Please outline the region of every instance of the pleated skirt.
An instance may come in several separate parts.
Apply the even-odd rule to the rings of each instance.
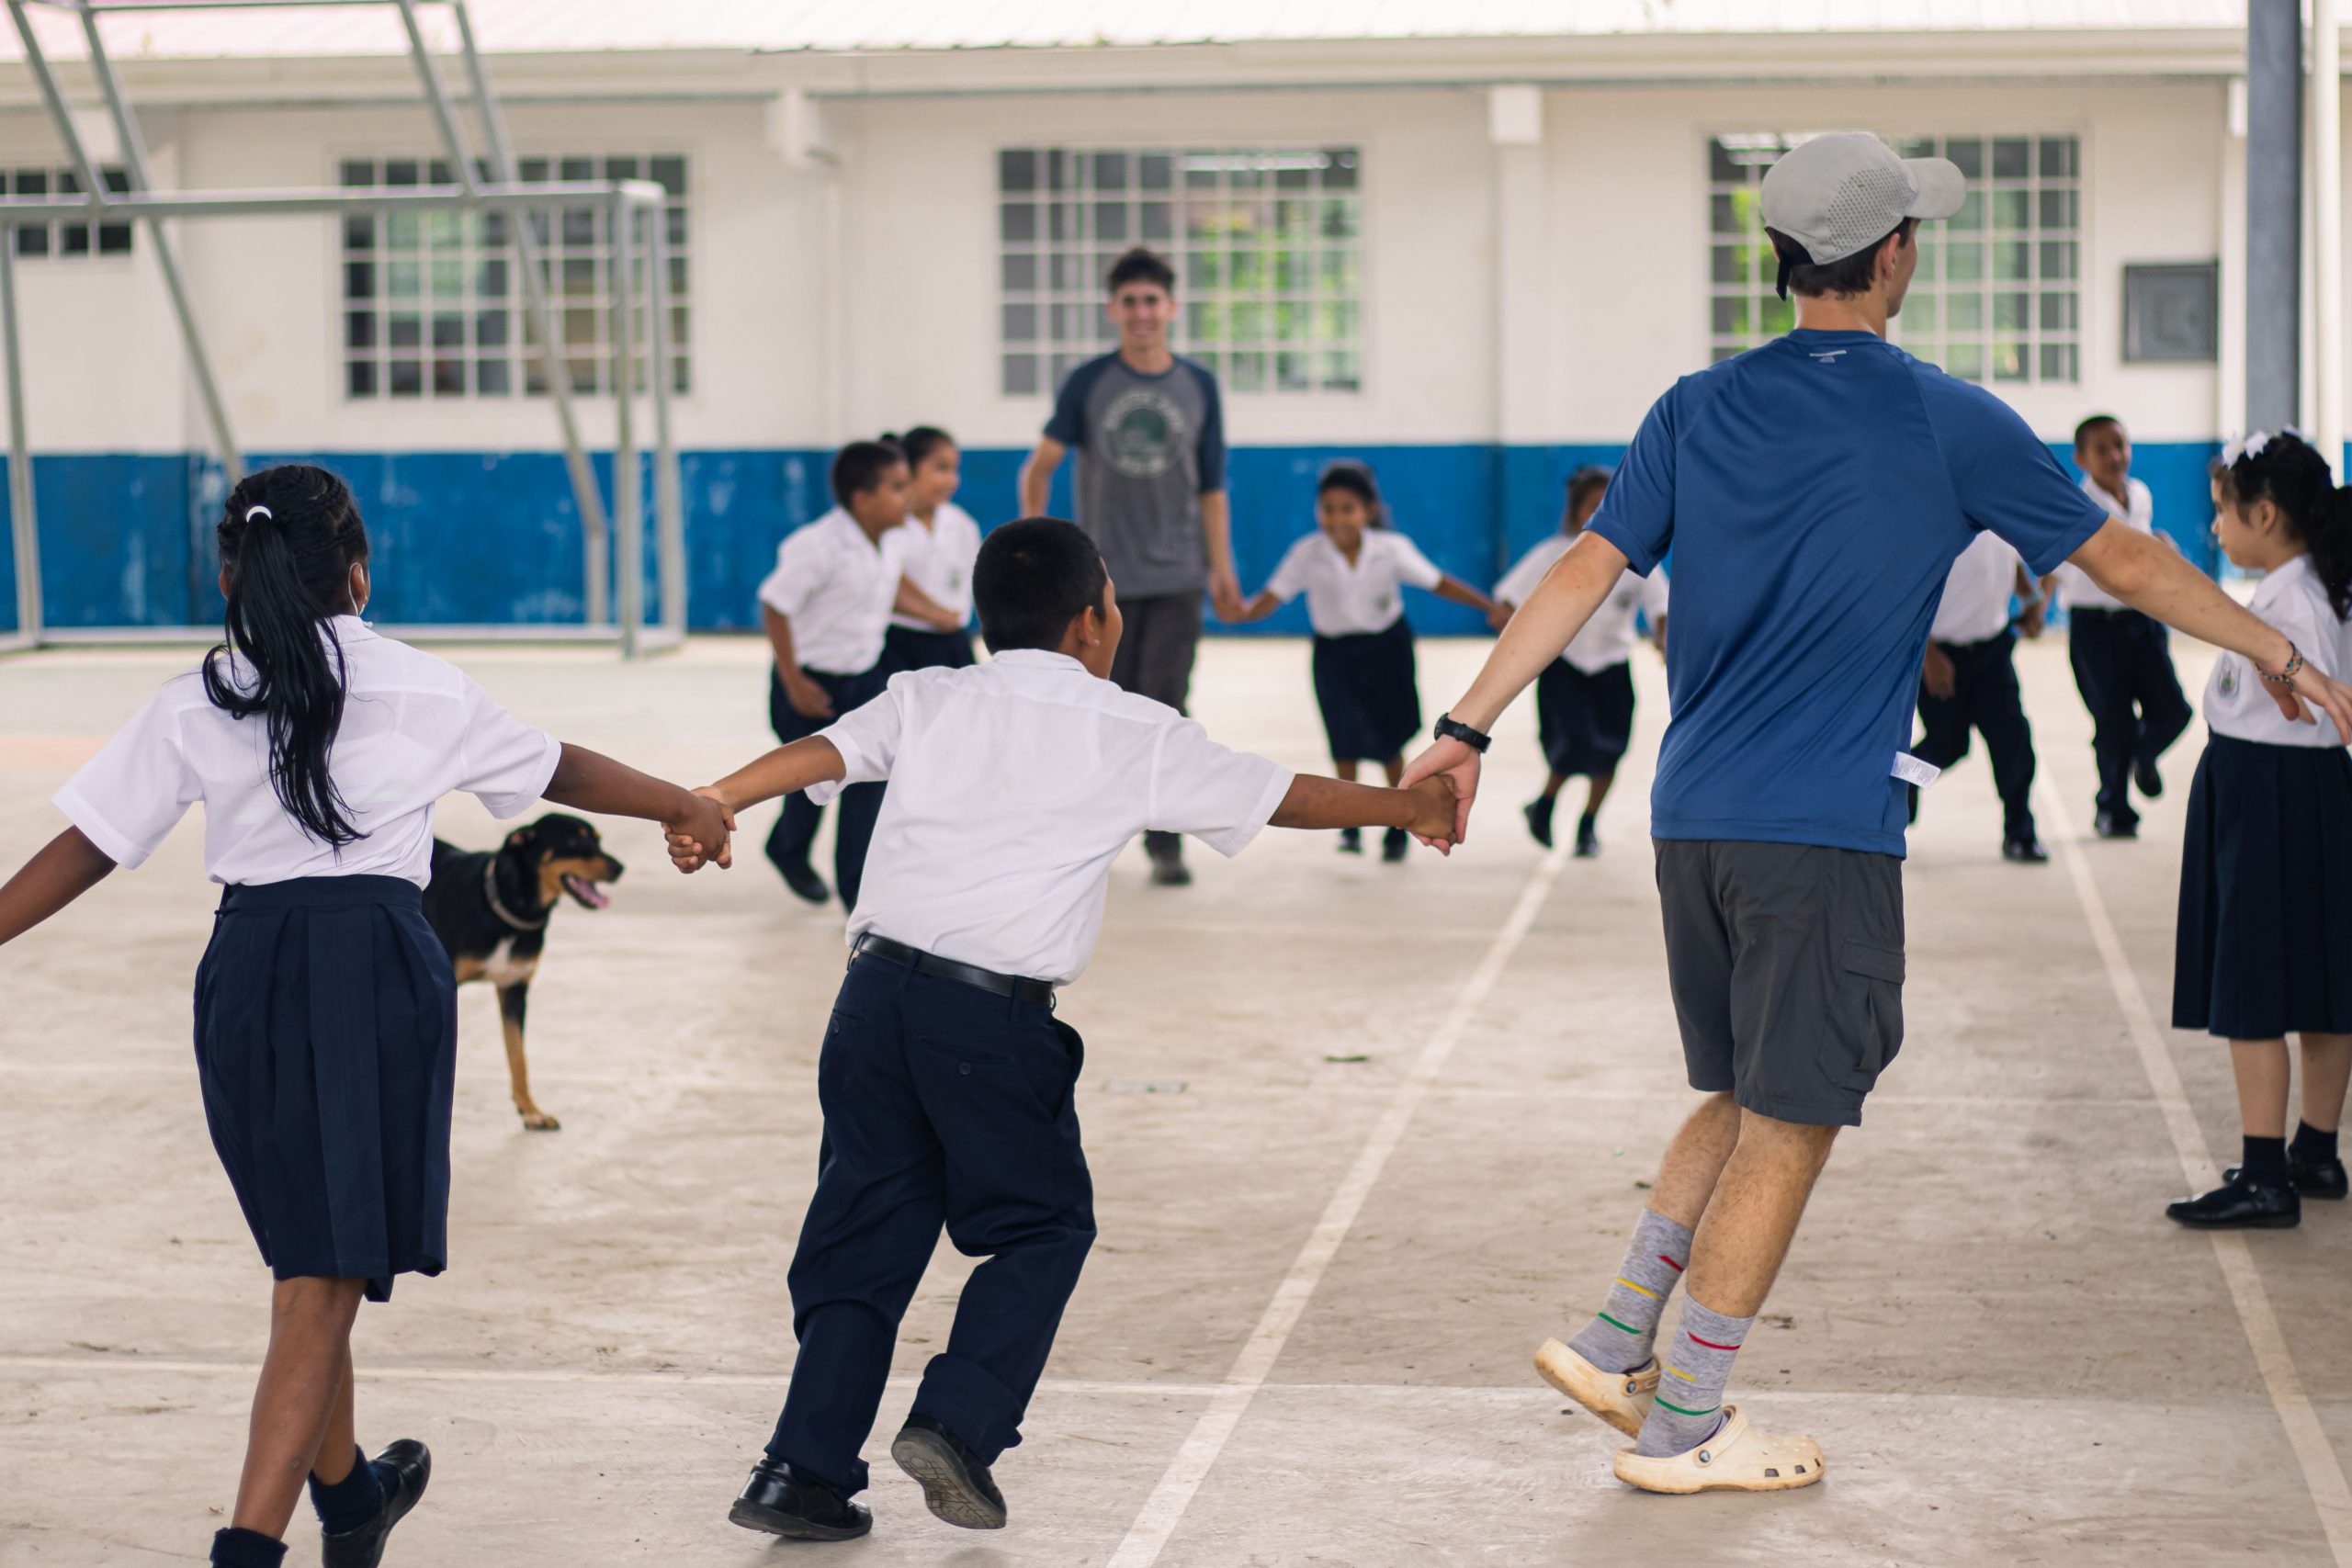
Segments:
[[[1555,659],[1539,676],[1535,687],[1540,741],[1550,770],[1563,777],[1612,773],[1629,748],[1636,694],[1629,663],[1613,664],[1591,675],[1562,659]]]
[[[2265,744],[2218,735],[2211,738],[2191,785],[2179,891],[2173,1010],[2173,1025],[2230,1039],[2267,1040],[2300,1032],[2352,1032],[2352,757],[2340,746],[2314,748]]]
[[[195,1049],[209,1130],[262,1257],[276,1276],[365,1279],[368,1300],[386,1301],[396,1274],[437,1274],[446,1267],[450,1136],[456,1041],[455,980],[448,960],[423,914],[420,888],[401,878],[354,874],[226,888],[195,984]]]
[[[1397,756],[1421,729],[1421,715],[1417,681],[1416,640],[1409,622],[1402,616],[1379,632],[1313,638],[1312,681],[1333,760],[1385,761]]]

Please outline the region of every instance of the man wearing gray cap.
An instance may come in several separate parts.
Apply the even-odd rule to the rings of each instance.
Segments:
[[[1815,137],[1784,156],[1761,184],[1763,216],[1798,322],[1787,336],[1680,380],[1647,414],[1596,517],[1517,613],[1479,675],[1405,777],[1451,776],[1465,825],[1491,724],[1575,636],[1627,568],[1645,574],[1675,551],[1676,633],[1668,656],[1673,715],[1659,754],[1651,812],[1670,981],[1690,1085],[1705,1096],[1674,1138],[1602,1310],[1569,1340],[1546,1342],[1536,1363],[1553,1384],[1638,1441],[1615,1460],[1619,1478],[1650,1492],[1769,1491],[1813,1484],[1825,1462],[1811,1438],[1767,1435],[1722,1397],[1734,1358],[1763,1303],[1839,1127],[1849,1125],[1902,1042],[1905,788],[1934,774],[1905,751],[1929,629],[1953,558],[1983,530],[2012,544],[2038,578],[2068,559],[2134,608],[2256,662],[2282,710],[2352,735],[2352,692],[2303,665],[2293,646],[2154,538],[2113,522],[2076,487],[2019,418],[1992,394],[1913,359],[1883,340],[1917,265],[1916,225],[1958,210],[1965,184],[1950,162],[1899,159],[1872,135]],[[1676,1336],[1655,1354],[1658,1317],[1678,1281],[1687,1296]]]

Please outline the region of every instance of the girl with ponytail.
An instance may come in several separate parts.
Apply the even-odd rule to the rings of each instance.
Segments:
[[[2171,1218],[2198,1228],[2283,1227],[2299,1224],[2302,1197],[2343,1199],[2347,1185],[2336,1139],[2352,1066],[2352,759],[2331,721],[2289,719],[2263,687],[2270,679],[2238,653],[2222,653],[2203,699],[2211,738],[2192,786],[2180,892],[2174,1002],[2175,1027],[2205,1030],[2230,1042],[2241,1108],[2245,1156],[2219,1190],[2169,1207]],[[2249,608],[2290,640],[2301,660],[2335,678],[2352,671],[2352,491],[2337,486],[2325,457],[2290,431],[2233,443],[2213,471],[2217,539],[2233,563],[2265,574]],[[2290,1032],[2301,1036],[2301,1122],[2290,1145],[2286,1136]]]
[[[356,1447],[349,1334],[362,1300],[385,1302],[399,1273],[439,1274],[445,1264],[455,1030],[454,975],[422,910],[435,801],[455,789],[473,793],[499,818],[517,817],[537,800],[654,820],[725,855],[729,825],[715,803],[548,736],[512,716],[469,678],[444,660],[379,635],[359,618],[370,596],[368,538],[350,490],[326,468],[294,463],[253,473],[232,490],[218,527],[226,637],[197,667],[172,680],[54,798],[71,824],[0,890],[0,945],[55,913],[117,867],[141,864],[195,801],[205,803],[205,869],[224,894],[196,980],[196,1051],[207,1121],[237,1201],[274,1280],[270,1328],[231,1528],[216,1532],[210,1562],[231,1568],[277,1568],[306,1475],[329,1568],[377,1564],[388,1533],[424,1491],[431,1461],[422,1444],[403,1438],[369,1462]]]

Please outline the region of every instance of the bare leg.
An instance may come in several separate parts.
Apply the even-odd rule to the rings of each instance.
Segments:
[[[2346,1101],[2348,1084],[2352,1084],[2352,1035],[2305,1032],[2300,1036],[2302,1076],[2302,1121],[2321,1133],[2338,1129]]]
[[[1728,1092],[1707,1095],[1675,1135],[1658,1170],[1649,1208],[1695,1233],[1739,1139],[1740,1111]]]
[[[1566,782],[1566,776],[1557,772],[1550,772],[1543,793],[1544,798],[1552,799],[1557,796]]]
[[[1394,788],[1398,786],[1401,781],[1404,769],[1404,760],[1401,754],[1385,761],[1381,764],[1389,787]]]
[[[1353,783],[1358,781],[1359,768],[1357,761],[1353,759],[1334,761],[1335,776],[1344,782]]]
[[[232,1522],[235,1527],[282,1540],[347,1386],[349,1360],[348,1337],[365,1287],[360,1280],[303,1278],[277,1281],[273,1292],[270,1341],[253,1404],[246,1457]]]
[[[356,1458],[356,1392],[353,1362],[346,1337],[342,1360],[341,1382],[311,1473],[322,1483],[332,1486],[348,1476]]]
[[[1685,1285],[1688,1297],[1727,1317],[1753,1317],[1768,1296],[1816,1180],[1828,1157],[1838,1129],[1781,1122],[1752,1111],[1739,1111],[1737,1140],[1697,1226]]]
[[[1614,770],[1597,772],[1589,776],[1588,799],[1585,812],[1586,816],[1596,816],[1609,793],[1614,778]]]
[[[2284,1039],[2256,1041],[2233,1040],[2231,1043],[2232,1058],[2241,1108],[2242,1130],[2247,1137],[2285,1138],[2290,1087],[2290,1063]]]

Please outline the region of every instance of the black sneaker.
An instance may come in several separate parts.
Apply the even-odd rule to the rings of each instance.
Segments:
[[[1363,852],[1360,829],[1351,827],[1340,829],[1338,848],[1340,853],[1360,854]]]
[[[2346,1168],[2340,1159],[2313,1164],[2295,1157],[2290,1153],[2290,1183],[2298,1196],[2330,1201],[2344,1201],[2352,1187],[2347,1185]],[[2233,1183],[2240,1178],[2240,1168],[2233,1167],[2222,1171],[2224,1182]]]
[[[1382,855],[1384,862],[1392,863],[1403,862],[1408,853],[1412,840],[1410,835],[1402,828],[1390,828],[1384,834]]]
[[[2164,783],[2155,759],[2140,759],[2134,765],[2134,782],[2142,795],[2149,799],[2160,798],[2164,792]]]
[[[1598,838],[1595,818],[1589,814],[1579,818],[1574,854],[1578,858],[1595,858],[1600,853],[1601,846]]]
[[[394,1441],[373,1461],[385,1490],[383,1506],[375,1518],[353,1531],[323,1535],[322,1561],[326,1568],[376,1568],[382,1559],[390,1532],[421,1499],[429,1483],[431,1468],[430,1452],[423,1443],[406,1438]]]
[[[777,868],[789,890],[801,899],[815,905],[823,905],[831,898],[831,890],[827,883],[806,861],[797,863],[779,864]]]
[[[968,1447],[933,1418],[911,1415],[892,1443],[891,1457],[905,1472],[922,1484],[927,1507],[937,1518],[960,1528],[977,1529],[1004,1529],[1008,1509],[987,1464],[980,1462]]]
[[[2095,818],[2095,831],[2099,838],[2106,840],[2135,840],[2139,837],[2137,819],[2127,821],[2109,812],[2099,812]]]
[[[1551,849],[1554,843],[1553,832],[1554,797],[1545,795],[1528,804],[1522,810],[1531,834],[1543,848]]]
[[[2245,1180],[2242,1176],[2199,1197],[2179,1201],[2166,1206],[2166,1216],[2188,1227],[2201,1229],[2292,1228],[2301,1223],[2301,1198],[2291,1187],[2273,1187]]]
[[[2045,863],[2049,859],[2048,852],[2034,835],[2028,835],[2006,839],[2002,848],[2003,858],[2007,861],[2023,863]]]
[[[742,1491],[729,1511],[730,1524],[785,1539],[831,1541],[857,1539],[870,1532],[873,1521],[868,1509],[850,1502],[828,1484],[793,1470],[789,1465],[764,1460],[754,1466]]]
[[[1166,886],[1185,886],[1192,883],[1193,875],[1179,854],[1170,854],[1151,856],[1150,881],[1153,885]]]

